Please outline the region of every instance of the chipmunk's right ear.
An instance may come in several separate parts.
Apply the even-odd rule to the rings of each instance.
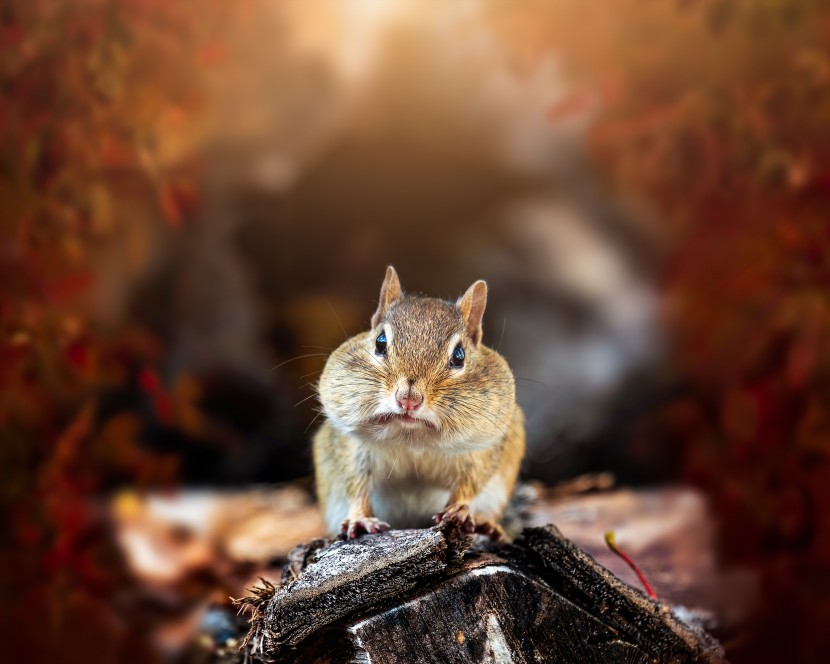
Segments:
[[[486,306],[488,290],[486,282],[481,279],[472,284],[462,297],[458,300],[457,305],[464,320],[467,335],[476,346],[480,345],[482,338],[482,320]]]
[[[401,297],[402,291],[399,279],[396,270],[391,265],[387,267],[385,278],[381,288],[378,308],[372,318],[371,323],[373,328],[377,327],[383,321],[390,306],[397,301]]]

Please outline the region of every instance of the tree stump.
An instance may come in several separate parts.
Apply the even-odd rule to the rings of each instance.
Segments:
[[[400,663],[405,662],[653,662],[724,662],[723,649],[702,628],[682,622],[667,606],[620,581],[551,526],[525,529],[516,544],[471,550],[471,538],[450,524],[430,529],[393,531],[349,541],[316,540],[295,550],[283,574],[282,587],[269,585],[255,590],[255,596],[237,601],[252,610],[250,630],[243,646],[243,656],[263,661]]]

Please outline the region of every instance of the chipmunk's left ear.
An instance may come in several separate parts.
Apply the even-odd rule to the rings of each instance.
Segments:
[[[462,297],[458,300],[457,305],[462,315],[465,325],[466,334],[477,347],[481,342],[483,333],[482,326],[482,321],[486,305],[488,288],[486,282],[479,280],[472,284]]]

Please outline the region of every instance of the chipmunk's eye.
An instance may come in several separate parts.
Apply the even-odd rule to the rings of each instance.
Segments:
[[[450,367],[455,368],[459,368],[463,367],[465,358],[465,353],[463,347],[459,343],[455,348],[450,359]]]
[[[387,352],[387,340],[385,332],[381,332],[376,340],[376,345],[375,350],[376,354],[382,356],[386,356]]]

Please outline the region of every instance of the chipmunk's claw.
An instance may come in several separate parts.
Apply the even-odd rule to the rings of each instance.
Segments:
[[[374,534],[388,531],[391,528],[389,524],[374,517],[365,517],[357,519],[345,519],[341,525],[341,535],[349,539],[355,539],[364,534]]]
[[[506,540],[506,535],[503,529],[497,524],[490,521],[477,522],[475,526],[475,533],[489,537],[493,542],[500,542]]]
[[[445,521],[452,521],[458,524],[464,532],[473,533],[476,527],[475,521],[469,511],[469,506],[464,504],[459,505],[454,505],[450,506],[442,512],[435,515],[433,519],[439,524]]]

